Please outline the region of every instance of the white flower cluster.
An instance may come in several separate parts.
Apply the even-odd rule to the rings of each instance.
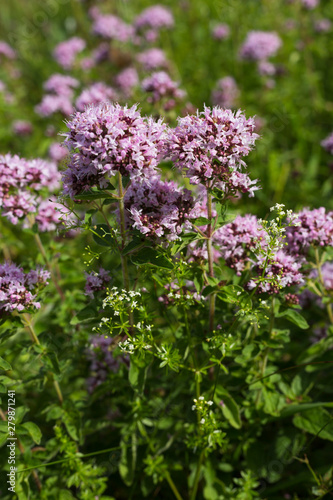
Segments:
[[[117,287],[114,287],[107,291],[107,295],[102,304],[103,309],[110,306],[113,310],[115,316],[119,316],[120,312],[130,309],[133,310],[137,309],[138,310],[140,309],[140,305],[136,299],[142,296],[140,292],[121,290],[120,292]]]
[[[153,325],[146,325],[140,322],[134,327],[138,330],[135,337],[126,339],[122,342],[118,343],[119,348],[124,352],[129,354],[133,354],[135,350],[142,349],[148,350],[152,348],[153,339],[151,334],[151,330]]]
[[[270,208],[270,212],[277,211],[277,215],[275,219],[268,221],[262,219],[258,219],[258,224],[266,234],[267,247],[268,248],[262,247],[261,241],[258,240],[256,245],[254,251],[259,254],[267,253],[267,248],[271,254],[274,254],[283,248],[285,236],[286,228],[290,226],[297,226],[301,224],[298,221],[298,215],[291,210],[284,210],[285,206],[286,205],[277,203]],[[282,220],[287,217],[286,221]]]
[[[206,401],[205,402],[205,398],[202,396],[201,396],[197,399],[192,400],[196,403],[192,406],[192,410],[195,411],[195,410],[198,411],[202,412],[207,410],[207,406],[209,407],[213,405],[213,401],[210,400]],[[204,423],[205,421],[204,417],[203,420],[201,423]]]

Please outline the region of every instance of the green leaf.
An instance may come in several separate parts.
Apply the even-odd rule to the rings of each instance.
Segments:
[[[233,427],[237,429],[241,429],[242,423],[240,417],[239,409],[237,404],[235,401],[225,389],[218,387],[214,398],[215,403],[220,407],[224,416]],[[222,407],[220,403],[221,399],[224,402]]]
[[[90,229],[93,235],[93,238],[96,243],[101,246],[110,247],[114,247],[115,245],[115,241],[111,234],[110,235],[110,230],[107,224],[99,224]]]
[[[4,359],[1,356],[0,359],[0,368],[1,368],[6,371],[12,370],[12,368],[10,364]]]
[[[22,424],[22,428],[23,426],[28,432],[31,437],[36,444],[40,444],[42,436],[41,430],[39,428],[35,423],[31,422],[27,422]]]
[[[147,367],[142,361],[141,363],[136,359],[132,356],[130,360],[129,381],[133,389],[142,392],[145,384],[147,372]]]
[[[138,253],[131,257],[132,262],[137,265],[149,264],[150,265],[162,268],[171,269],[174,267],[172,262],[162,254],[153,249],[149,247],[149,248],[140,249]]]
[[[129,486],[132,484],[134,478],[134,474],[136,462],[136,453],[137,449],[136,444],[136,439],[135,435],[132,435],[132,439],[131,446],[128,446],[126,441],[122,440],[120,445],[121,447],[121,458],[119,464],[119,472],[121,477],[126,485]]]
[[[75,195],[75,200],[82,201],[88,201],[92,200],[109,198],[113,198],[114,197],[110,194],[103,191],[92,190],[92,191],[87,192]],[[109,188],[111,190],[116,189],[113,186]]]
[[[293,419],[293,424],[297,427],[311,434],[316,435],[318,434],[318,438],[325,439],[333,442],[333,421],[332,417],[329,412],[328,412],[322,408],[316,408],[307,411],[300,415],[296,415]]]
[[[77,313],[77,315],[72,318],[70,322],[71,325],[75,325],[79,323],[91,320],[97,317],[97,307],[95,302],[91,302],[91,304],[90,304]]]
[[[303,329],[307,329],[309,328],[309,324],[307,322],[300,313],[293,309],[287,309],[286,311],[280,312],[276,314],[276,317],[284,317],[291,322],[295,324],[300,328]]]
[[[143,242],[142,238],[134,238],[131,242],[126,245],[122,252],[123,257],[124,256],[133,251],[139,248],[143,245],[144,245],[144,240]]]
[[[280,416],[281,418],[288,417],[297,413],[304,412],[312,409],[326,407],[333,408],[333,403],[325,402],[312,402],[314,403],[292,404],[291,404],[284,408],[281,412]]]
[[[202,226],[210,224],[212,222],[207,218],[203,217],[199,217],[195,219],[191,219],[191,222],[197,226]]]

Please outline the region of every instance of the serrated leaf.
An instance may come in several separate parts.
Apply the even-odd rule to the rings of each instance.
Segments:
[[[31,437],[36,444],[40,444],[42,436],[41,430],[39,428],[35,423],[31,422],[27,422],[22,424],[22,428],[23,426],[28,432]]]

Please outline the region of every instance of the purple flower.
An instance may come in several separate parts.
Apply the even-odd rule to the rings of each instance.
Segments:
[[[165,127],[161,121],[157,122],[150,118],[142,118],[136,105],[129,108],[107,103],[102,105],[87,108],[83,113],[77,112],[67,124],[69,132],[63,134],[66,138],[64,143],[70,152],[70,161],[67,171],[63,174],[64,192],[74,198],[76,194],[98,185],[102,188],[106,187],[109,178],[119,172],[123,175],[132,177],[143,176],[157,166],[160,156],[161,145],[165,134]]]
[[[53,199],[38,199],[36,207],[36,213],[34,217],[34,221],[37,225],[39,232],[49,232],[64,228],[69,222],[73,222],[73,218],[66,208],[62,205],[58,203]],[[30,227],[29,221],[25,220],[23,224],[24,229]]]
[[[13,122],[13,132],[21,137],[31,135],[33,128],[31,122],[23,120],[17,120]]]
[[[149,28],[154,30],[158,30],[162,28],[172,28],[174,25],[174,19],[172,14],[169,9],[161,5],[155,5],[145,9],[139,16],[137,16],[134,22],[135,28],[138,30],[143,30]]]
[[[301,0],[303,7],[309,10],[311,10],[318,6],[319,4],[319,0]]]
[[[331,30],[332,26],[332,24],[330,20],[326,18],[321,19],[317,20],[314,23],[314,28],[317,33],[323,33],[328,32]]]
[[[139,79],[138,74],[135,68],[129,67],[123,70],[116,76],[115,80],[120,89],[126,97],[130,97],[133,89],[134,87],[138,86],[139,82]]]
[[[264,60],[275,55],[282,44],[280,37],[274,32],[254,31],[250,31],[247,35],[246,39],[240,51],[240,56],[244,59],[260,61]]]
[[[107,271],[101,267],[98,272],[85,273],[86,278],[85,291],[85,295],[87,295],[91,298],[94,299],[94,293],[98,291],[105,290],[106,286],[110,282],[111,278],[108,271]]]
[[[300,225],[288,227],[286,231],[287,251],[295,256],[307,253],[311,245],[318,246],[333,246],[333,212],[326,213],[325,207],[321,207],[321,208],[310,210],[306,208],[297,214]]]
[[[226,24],[221,23],[216,25],[215,25],[212,30],[212,35],[214,39],[219,40],[223,40],[229,37],[230,33],[230,29],[228,25]]]
[[[283,251],[279,250],[272,259],[269,260],[264,275],[264,281],[261,281],[261,277],[264,269],[266,258],[262,256],[258,257],[258,262],[255,267],[258,273],[258,278],[251,279],[247,285],[250,291],[257,287],[257,293],[278,293],[281,289],[295,285],[299,285],[304,283],[303,275],[300,271],[302,264],[301,262],[295,260],[293,256],[287,254]]]
[[[233,77],[228,76],[218,80],[215,88],[212,93],[212,100],[213,104],[225,108],[233,108],[238,98],[240,93],[236,82]]]
[[[268,245],[265,238],[265,234],[258,224],[256,216],[250,215],[241,216],[237,215],[234,221],[223,226],[216,231],[213,236],[213,243],[218,249],[222,258],[226,260],[226,265],[236,270],[238,276],[245,268],[246,264],[250,262],[250,257],[251,253],[255,248],[258,242],[262,248]]]
[[[165,68],[167,65],[167,60],[164,51],[158,48],[151,48],[137,55],[137,60],[143,67],[147,71],[154,70],[160,68]]]
[[[258,62],[258,71],[260,75],[265,76],[274,76],[276,73],[276,67],[271,63],[267,61],[263,60],[262,60]]]
[[[328,152],[333,155],[333,133],[331,133],[328,137],[321,142],[321,146]]]
[[[0,55],[4,56],[9,59],[15,59],[16,57],[16,53],[10,46],[10,45],[3,41],[0,41]]]
[[[68,70],[72,68],[75,62],[77,54],[84,50],[86,46],[86,42],[82,39],[77,37],[73,37],[58,44],[53,51],[53,55],[55,59],[64,69]]]
[[[83,90],[83,91],[77,99],[76,102],[76,106],[79,111],[84,111],[88,105],[94,105],[102,103],[107,101],[111,101],[116,99],[116,95],[115,90],[101,82],[97,82],[88,88]]]
[[[168,110],[175,106],[176,102],[174,101],[176,100],[184,98],[186,94],[183,90],[179,89],[179,84],[173,81],[167,73],[163,71],[159,71],[161,72],[156,72],[142,81],[142,89],[146,92],[152,94],[147,99],[148,102],[153,103],[157,103],[163,100],[167,100],[164,107]]]
[[[49,151],[49,155],[53,161],[58,162],[62,161],[68,155],[68,151],[67,150],[63,145],[56,142],[50,145]]]
[[[77,88],[79,85],[79,81],[73,77],[56,73],[54,74],[44,83],[43,88],[48,92],[54,93],[59,96],[69,97],[69,98],[73,96],[73,88]]]
[[[87,356],[91,363],[90,366],[90,370],[92,374],[87,380],[88,392],[92,394],[94,390],[107,379],[109,373],[116,373],[119,369],[121,364],[128,365],[128,356],[123,354],[119,356],[115,357],[113,352],[117,345],[114,338],[95,335],[91,337],[91,344]]]
[[[61,95],[57,95],[47,94],[43,96],[41,103],[36,106],[35,109],[36,113],[44,117],[49,116],[57,112],[61,113],[65,116],[69,116],[73,111],[73,106],[70,99],[68,97]]]
[[[126,193],[124,201],[127,212],[127,224],[133,228],[138,230],[143,234],[150,238],[163,238],[172,241],[176,240],[184,229],[192,227],[188,221],[189,215],[194,203],[190,190],[181,188],[173,182],[166,182],[161,180],[158,176],[145,180],[133,182]]]
[[[107,39],[116,40],[121,42],[125,42],[132,38],[134,31],[133,27],[127,24],[119,18],[113,15],[103,15],[97,12],[94,18],[93,31],[94,33]]]
[[[35,301],[37,296],[37,292],[47,284],[50,277],[50,273],[42,269],[32,270],[28,273],[24,273],[23,269],[18,267],[14,263],[6,262],[0,265],[0,315],[1,315],[15,311],[22,312],[33,308],[38,310],[40,307],[40,303]]]
[[[205,107],[203,112],[199,112],[195,115],[189,115],[183,118],[178,118],[178,126],[173,130],[169,131],[165,147],[165,155],[175,161],[175,166],[184,171],[192,184],[201,184],[212,187],[228,188],[239,187],[243,190],[254,191],[249,178],[244,174],[240,174],[239,170],[246,165],[243,159],[251,150],[258,136],[254,131],[255,126],[253,118],[246,119],[240,110],[234,113],[230,110],[217,107],[211,108]]]
[[[31,160],[27,160],[16,155],[12,156],[8,154],[4,156],[0,156],[0,207],[4,216],[8,217],[13,224],[17,224],[19,219],[36,210],[37,201],[36,194],[45,187],[49,191],[57,189],[60,183],[60,176],[55,163],[39,159]]]

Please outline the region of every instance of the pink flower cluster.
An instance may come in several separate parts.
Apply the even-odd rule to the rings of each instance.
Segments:
[[[218,81],[215,88],[212,93],[212,100],[213,104],[225,108],[233,108],[240,94],[238,87],[234,78],[230,76],[226,76]]]
[[[3,56],[7,58],[8,59],[15,59],[16,57],[16,53],[12,47],[10,47],[10,45],[3,41],[0,41],[0,56]]]
[[[329,153],[333,155],[333,133],[331,133],[328,137],[321,142],[322,147]]]
[[[70,161],[67,170],[63,173],[64,192],[72,197],[97,185],[104,189],[107,185],[108,180],[118,172],[123,175],[132,177],[143,176],[158,164],[162,142],[165,134],[165,127],[161,121],[141,117],[136,105],[130,108],[107,103],[99,106],[90,107],[81,113],[77,111],[67,125],[70,131],[64,134],[66,138],[64,142],[70,153]]]
[[[60,66],[61,66],[66,70],[70,70],[74,65],[77,54],[84,50],[86,46],[86,42],[82,39],[78,37],[73,37],[58,44],[55,48],[53,52],[53,56]]]
[[[94,294],[98,291],[105,290],[106,286],[110,282],[111,278],[108,271],[107,271],[101,267],[98,272],[85,273],[86,278],[85,291],[85,295],[87,295],[91,298],[94,298]]]
[[[13,122],[13,132],[17,135],[22,137],[31,135],[33,128],[31,122],[23,120],[17,120]]]
[[[76,100],[76,108],[80,111],[84,111],[88,105],[94,105],[109,101],[116,100],[116,95],[115,90],[101,82],[97,82],[92,85],[88,88],[84,89],[83,91]]]
[[[40,309],[40,303],[35,301],[38,291],[46,285],[50,276],[49,272],[41,268],[24,273],[23,269],[10,262],[6,262],[0,265],[0,315],[1,315],[15,311],[22,312],[31,309]]]
[[[73,89],[79,86],[79,81],[69,75],[54,74],[44,83],[44,89],[49,93],[44,95],[40,104],[37,105],[35,109],[38,114],[42,116],[48,116],[53,114],[59,112],[66,116],[70,115],[73,111],[72,99],[74,94]]]
[[[127,213],[127,223],[133,228],[138,230],[143,234],[151,238],[158,238],[163,237],[170,241],[176,240],[184,229],[191,227],[188,222],[189,214],[194,204],[191,192],[189,190],[178,187],[175,182],[164,182],[157,176],[145,180],[132,182],[125,196],[124,202]]]
[[[147,71],[154,70],[160,68],[165,68],[167,65],[167,61],[166,56],[164,51],[158,48],[152,48],[138,54],[137,56],[137,60],[143,67]]]
[[[286,240],[288,244],[287,251],[293,255],[302,255],[308,251],[311,245],[318,246],[333,246],[333,212],[326,212],[325,208],[321,206],[321,208],[310,210],[306,208],[298,213],[298,218],[299,226],[288,227],[286,233]]]
[[[139,85],[139,77],[137,72],[135,68],[129,67],[123,70],[116,76],[115,80],[120,90],[124,95],[126,97],[130,97],[133,89]]]
[[[229,37],[230,33],[230,29],[228,25],[223,23],[222,23],[215,25],[212,30],[212,35],[214,39],[219,40],[223,40]]]
[[[296,260],[293,256],[289,255],[280,249],[268,263],[264,275],[264,280],[261,282],[261,277],[263,272],[266,258],[262,257],[258,257],[258,266],[257,264],[258,278],[251,279],[246,286],[251,290],[257,288],[257,293],[279,293],[281,288],[285,288],[295,285],[300,285],[304,283],[303,275],[301,272],[302,263]]]
[[[145,39],[149,42],[153,42],[157,39],[159,30],[163,28],[169,29],[174,26],[174,19],[172,14],[169,9],[161,5],[155,5],[145,9],[134,21],[134,25],[137,33],[143,34]]]
[[[309,10],[311,10],[315,8],[319,5],[319,0],[301,0],[303,7],[304,7]]]
[[[142,81],[142,89],[147,93],[151,94],[147,99],[148,102],[153,103],[160,103],[163,99],[164,103],[164,110],[170,110],[176,105],[176,101],[184,98],[186,94],[183,90],[179,89],[179,84],[173,81],[167,73],[163,71],[159,71],[154,73],[150,76],[146,78]]]
[[[122,20],[116,16],[112,15],[104,15],[98,12],[94,16],[93,32],[97,35],[107,39],[120,41],[121,42],[125,42],[132,38],[134,34],[134,30],[133,27],[127,24]]]
[[[16,155],[12,156],[8,154],[4,156],[0,156],[0,206],[4,215],[14,224],[18,224],[18,220],[30,213],[35,212],[38,201],[37,193],[46,187],[48,191],[53,191],[59,187],[60,181],[60,176],[55,163],[39,159],[27,160]]]
[[[214,244],[218,249],[222,258],[226,261],[226,265],[234,269],[239,276],[245,268],[246,264],[250,262],[250,255],[258,243],[264,248],[267,244],[265,233],[258,224],[256,216],[250,215],[241,216],[237,215],[233,222],[227,224],[218,229],[213,236],[213,240]]]
[[[275,56],[278,50],[281,46],[282,42],[280,38],[277,34],[273,32],[255,31],[250,31],[247,35],[246,39],[240,50],[240,56],[244,59],[259,61],[267,60],[270,57]]]
[[[175,161],[175,166],[184,171],[192,184],[202,184],[208,187],[219,187],[230,194],[239,190],[252,194],[255,189],[255,181],[251,181],[247,175],[238,171],[246,166],[243,157],[248,155],[259,136],[254,132],[255,126],[253,118],[246,119],[240,110],[234,113],[230,110],[217,107],[212,109],[205,107],[204,111],[195,115],[189,115],[183,118],[178,118],[178,126],[169,132],[165,147],[165,156]]]

